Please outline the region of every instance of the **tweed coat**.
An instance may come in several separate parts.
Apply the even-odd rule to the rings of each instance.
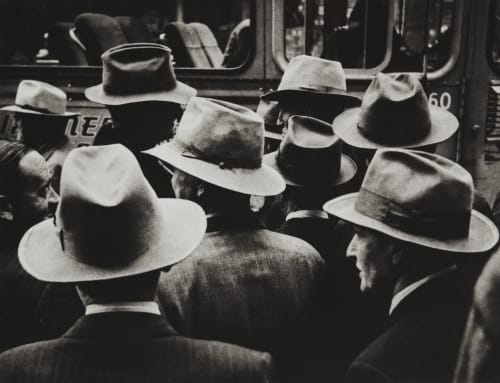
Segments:
[[[197,249],[189,258],[172,267],[170,271],[160,277],[158,297],[172,326],[183,335],[203,339],[215,339],[269,352],[276,358],[278,369],[284,364],[290,365],[293,357],[295,365],[302,365],[305,361],[300,355],[308,351],[303,341],[311,338],[311,316],[318,304],[318,293],[324,277],[325,265],[318,253],[309,245],[300,239],[253,227],[242,227],[237,221],[227,222],[215,230],[209,219],[209,231]]]
[[[107,313],[83,316],[68,332],[58,339],[25,345],[0,354],[0,381],[13,383],[46,382],[56,383],[61,382],[84,383],[115,382],[125,383],[132,382],[204,382],[270,382],[272,375],[272,360],[270,355],[219,342],[189,339],[178,335],[168,325],[165,319],[159,316],[141,313]]]
[[[404,299],[390,316],[390,322],[384,332],[359,355],[349,368],[345,381],[349,383],[404,382],[440,383],[451,382],[468,310],[472,287],[464,281],[463,277],[459,271],[453,271],[437,278],[420,287]]]
[[[500,303],[500,252],[498,248],[485,267],[475,287],[474,297],[459,357],[454,382],[458,383],[479,382],[483,383],[498,382],[500,378]]]

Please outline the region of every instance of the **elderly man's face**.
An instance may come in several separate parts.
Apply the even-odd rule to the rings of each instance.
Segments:
[[[13,202],[13,209],[14,219],[26,229],[35,224],[51,216],[55,211],[59,198],[51,186],[51,174],[48,165],[41,155],[35,151],[29,151],[20,161],[18,167],[19,174],[18,181],[18,191]]]
[[[355,235],[349,245],[347,251],[347,257],[356,257],[356,266],[360,272],[360,277],[361,281],[360,288],[363,292],[374,289],[390,275],[391,275],[395,268],[394,259],[396,244],[395,240],[385,235],[370,229],[358,226],[355,226]]]

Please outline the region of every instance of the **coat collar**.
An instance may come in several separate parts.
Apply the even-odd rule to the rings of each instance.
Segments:
[[[421,286],[410,294],[395,307],[390,316],[391,322],[396,320],[405,315],[415,315],[411,313],[429,312],[435,308],[440,311],[449,309],[452,306],[468,306],[468,301],[467,297],[472,294],[472,287],[468,288],[464,283],[463,276],[458,269],[454,269],[453,272],[445,273]]]
[[[64,338],[97,339],[136,339],[158,337],[178,335],[163,316],[159,316],[145,313],[135,313],[118,312],[114,313],[106,313],[87,315],[80,318],[63,336]]]

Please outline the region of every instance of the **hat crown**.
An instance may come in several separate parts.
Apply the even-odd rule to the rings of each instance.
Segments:
[[[347,90],[346,79],[344,71],[340,62],[328,60],[306,55],[299,55],[291,59],[283,75],[280,83],[278,87],[278,91],[285,90],[308,90],[312,92],[324,92],[338,94],[345,94]]]
[[[193,156],[208,162],[223,163],[228,167],[247,168],[257,168],[261,167],[264,148],[264,123],[262,118],[251,110],[241,106],[227,102],[199,97],[193,97],[189,103],[178,126],[174,140],[177,145],[186,151],[186,155]]]
[[[422,234],[430,236],[457,237],[467,237],[472,206],[474,189],[472,177],[466,170],[456,163],[438,155],[417,151],[393,149],[385,149],[377,151],[369,166],[355,204],[355,208],[358,212],[413,234]]]
[[[133,154],[121,144],[100,147],[78,148],[69,153],[61,177],[61,198],[56,214],[56,224],[60,231],[61,243],[65,252],[82,263],[98,266],[123,266],[147,251],[151,239],[157,236],[158,220],[162,219],[155,193],[145,179]]]
[[[20,107],[30,110],[57,115],[66,113],[67,99],[65,92],[58,88],[50,84],[44,82],[32,80],[24,80],[19,83],[16,95],[15,104]]]
[[[339,177],[341,165],[342,142],[334,133],[331,125],[320,120],[311,117],[294,115],[289,118],[287,132],[280,145],[279,150],[276,155],[276,162],[278,167],[282,173],[288,179],[299,184],[310,185],[329,185]]]
[[[420,140],[428,135],[431,129],[431,119],[427,97],[420,82],[413,74],[389,74],[379,73],[370,84],[362,100],[358,124],[358,128],[364,136],[378,143],[390,145],[406,145]]]
[[[111,95],[124,95],[138,93],[158,92],[174,89],[177,83],[171,60],[171,50],[167,47],[159,44],[147,43],[134,43],[121,45],[109,49],[102,54],[103,70],[103,88],[105,92]]]

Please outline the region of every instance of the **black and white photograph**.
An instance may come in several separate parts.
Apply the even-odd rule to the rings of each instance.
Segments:
[[[0,383],[497,383],[500,375],[500,0],[0,0]]]

